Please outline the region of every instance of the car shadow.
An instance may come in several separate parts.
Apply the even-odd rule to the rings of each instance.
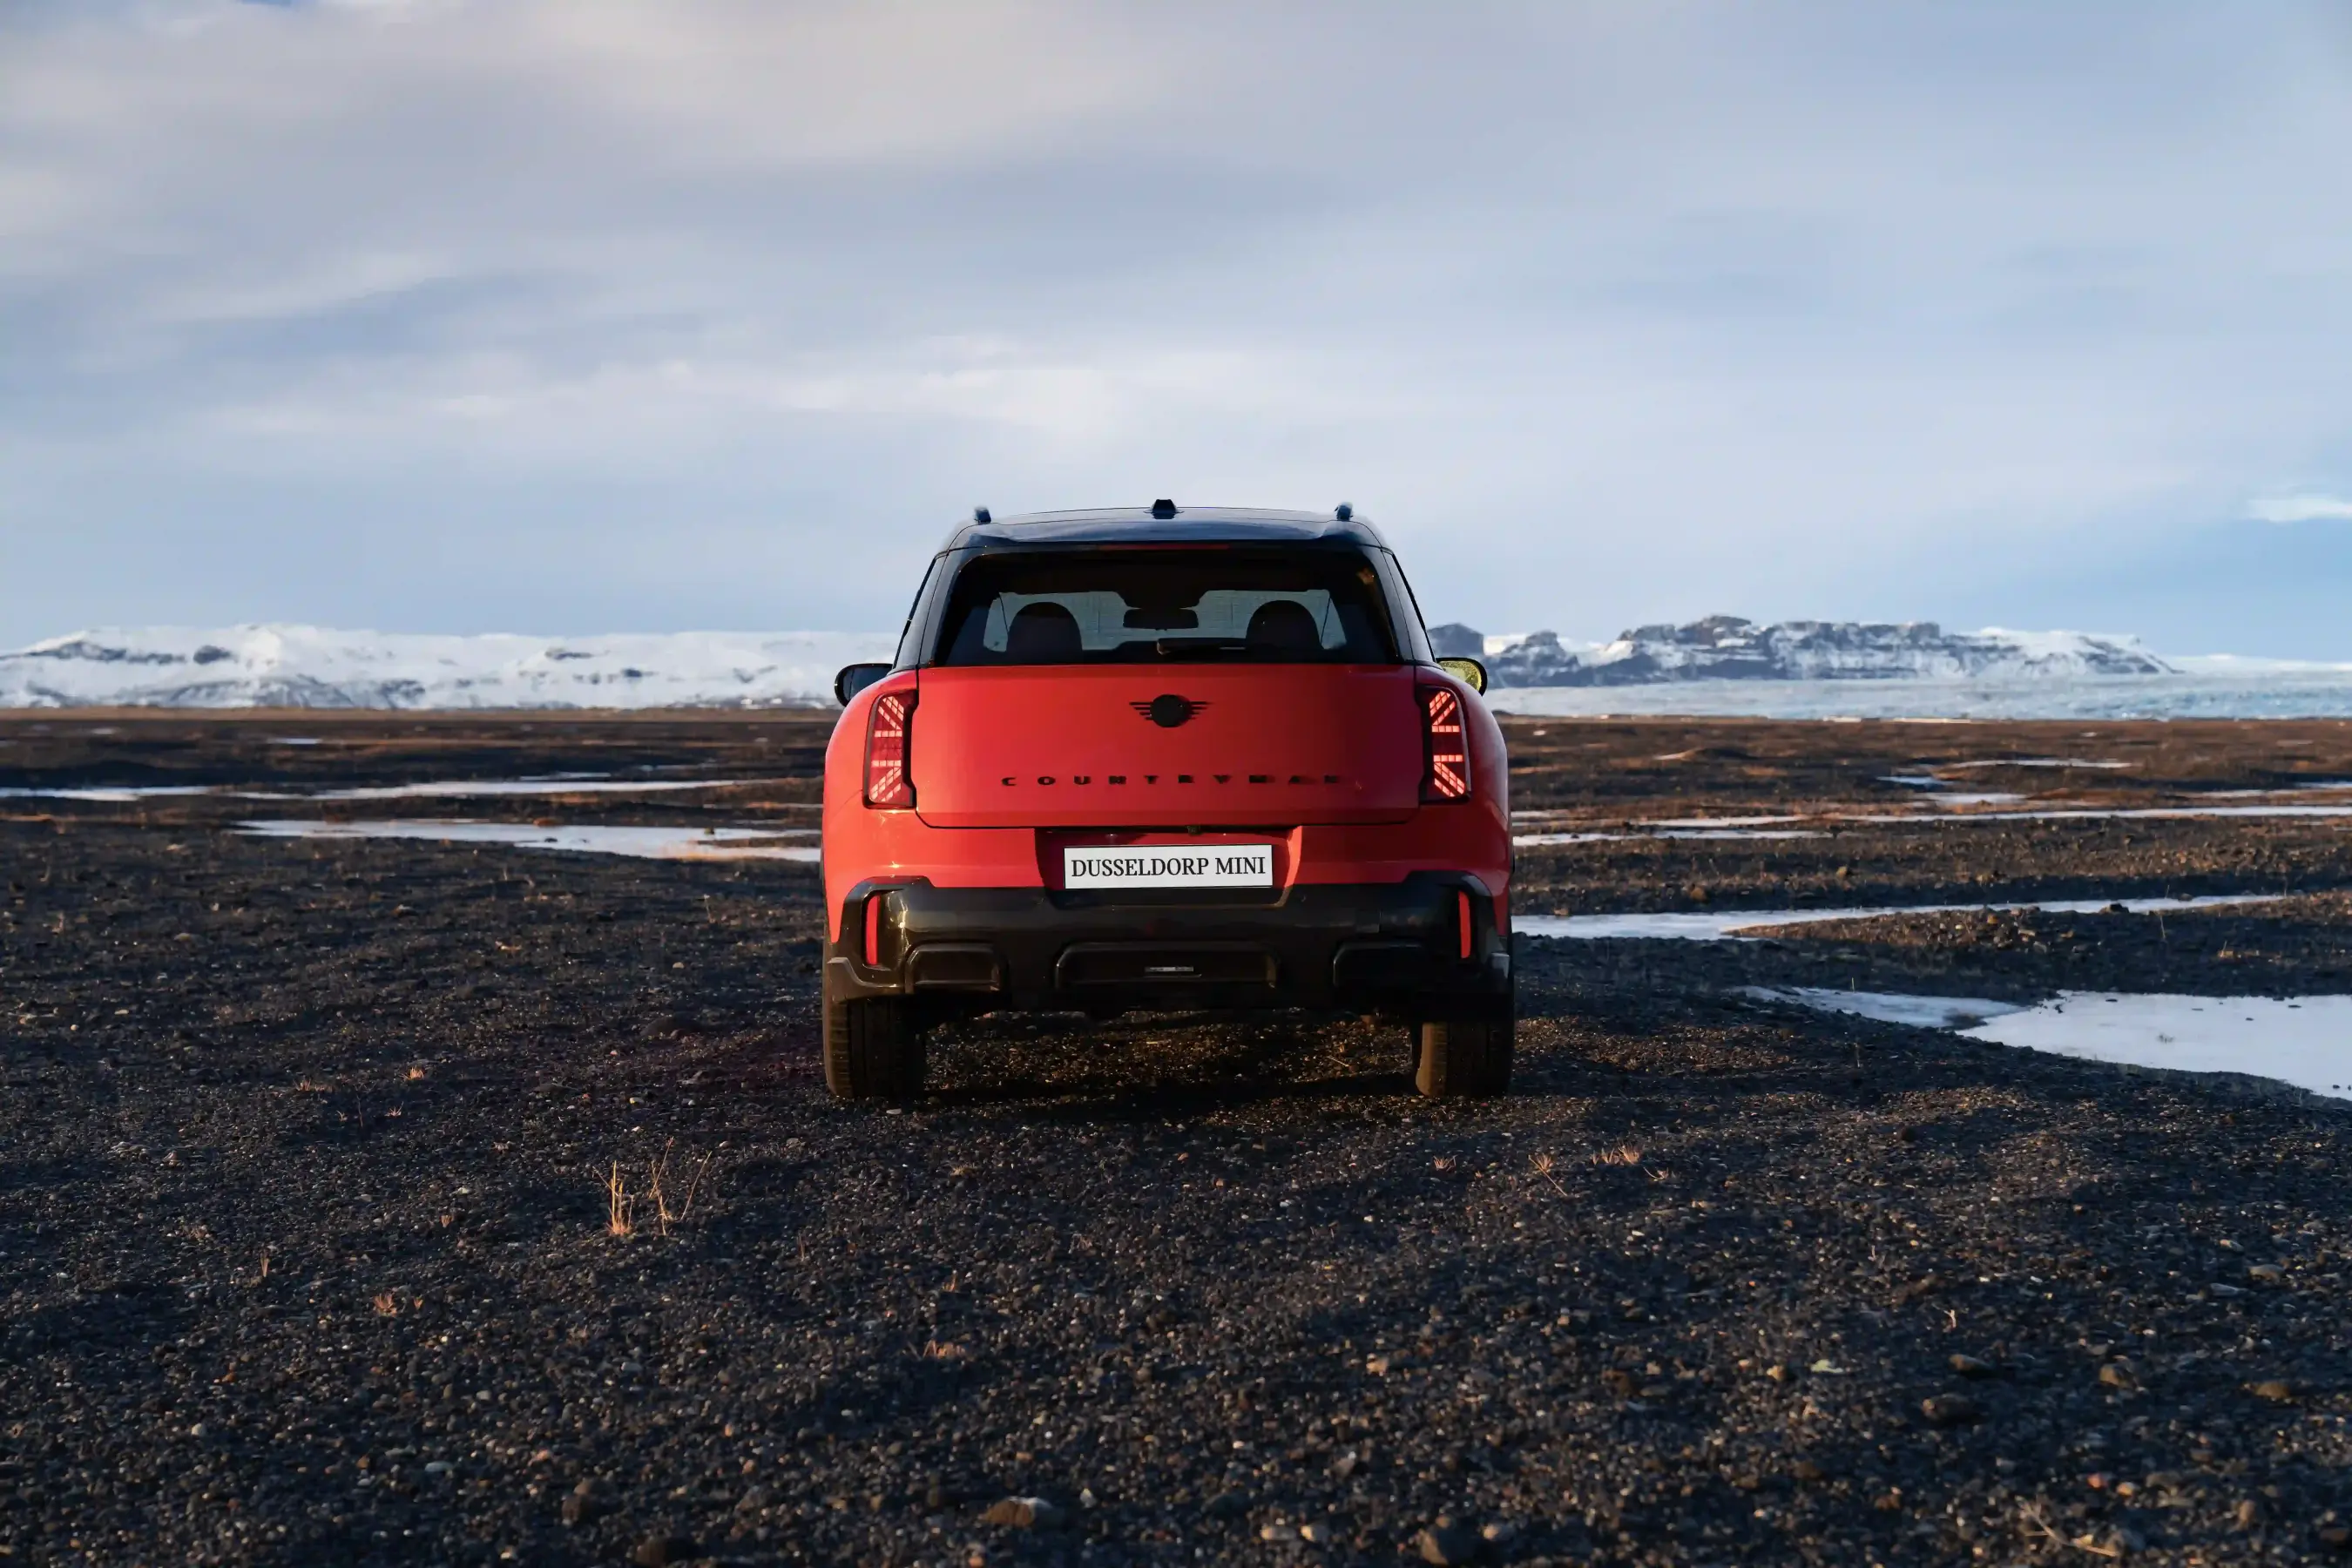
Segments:
[[[1351,1074],[1343,1077],[1227,1082],[1179,1079],[1140,1079],[1110,1072],[1082,1077],[1011,1076],[982,1084],[941,1086],[927,1093],[922,1103],[932,1108],[979,1107],[1049,1101],[1048,1113],[1116,1110],[1136,1114],[1163,1115],[1171,1110],[1210,1110],[1271,1103],[1322,1100],[1411,1099],[1415,1096],[1410,1076],[1401,1072]]]

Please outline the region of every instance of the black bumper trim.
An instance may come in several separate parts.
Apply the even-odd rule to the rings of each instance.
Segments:
[[[1478,1011],[1507,1004],[1511,993],[1510,955],[1496,933],[1493,897],[1478,878],[1462,873],[1420,872],[1394,884],[1299,885],[1277,891],[1153,893],[1129,898],[1040,889],[939,889],[919,880],[860,883],[842,910],[843,939],[827,953],[827,986],[837,999],[915,994],[978,1007],[1042,1010],[1098,1006],[1244,1007],[1331,1006],[1438,1014],[1449,1006]],[[883,899],[876,964],[865,963],[866,903]],[[1468,894],[1471,952],[1464,958],[1459,917],[1463,894]]]

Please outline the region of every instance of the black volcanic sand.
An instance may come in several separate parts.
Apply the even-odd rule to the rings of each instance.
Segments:
[[[1646,840],[1527,854],[1524,909],[1643,909],[2293,890],[2285,904],[2188,915],[1906,917],[1738,944],[1526,942],[1518,1091],[1490,1104],[1430,1106],[1409,1096],[1403,1031],[1347,1019],[981,1020],[938,1041],[932,1098],[900,1111],[829,1103],[814,1059],[817,883],[806,865],[658,862],[429,843],[257,841],[226,830],[240,816],[324,816],[310,804],[169,797],[129,804],[0,799],[0,1552],[26,1562],[1379,1562],[1465,1556],[1601,1563],[2307,1562],[2337,1551],[2352,1518],[2347,1119],[2340,1108],[1746,1003],[1737,985],[1811,984],[1996,996],[2079,984],[2282,994],[2346,988],[2349,830],[2325,821],[1902,825],[1787,843]],[[278,790],[646,767],[769,782],[713,795],[354,803],[341,814],[722,825],[807,820],[824,721],[798,715],[473,721],[288,715],[20,717],[0,721],[0,787],[198,783]],[[1517,722],[1518,803],[1589,821],[1888,806],[1874,775],[1978,754],[2093,755],[2082,727]],[[2256,724],[2105,726],[2150,777],[1988,782],[2125,801],[2352,773],[2352,729]],[[1029,1527],[985,1517],[1016,1495],[1052,1505]]]

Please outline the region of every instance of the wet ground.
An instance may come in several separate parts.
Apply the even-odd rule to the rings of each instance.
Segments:
[[[1495,1104],[1428,1106],[1409,1096],[1403,1032],[1351,1019],[982,1020],[940,1040],[934,1097],[903,1111],[831,1105],[815,1069],[815,868],[727,851],[805,843],[826,721],[802,714],[517,721],[307,714],[226,718],[20,715],[0,720],[0,1552],[26,1562],[1397,1562],[1752,1563],[2306,1562],[2340,1550],[2352,1522],[2346,1111],[2251,1079],[2162,1077],[1758,998],[1797,986],[2032,1002],[2063,990],[2293,996],[2352,993],[2352,817],[2016,816],[2318,804],[2352,773],[2352,725],[1952,725],[1512,721],[1516,800],[1534,835],[1609,835],[1522,849],[1520,910],[1561,914],[2282,893],[2277,902],[2171,914],[1940,914],[1783,930],[1754,942],[1524,942],[1518,1092]],[[257,837],[251,821],[414,822],[461,816],[514,830],[660,827],[718,843],[694,859],[581,852],[484,838]],[[1798,838],[1667,837],[1768,816]],[[566,790],[561,773],[719,787]],[[546,792],[450,795],[457,781],[525,781]]]

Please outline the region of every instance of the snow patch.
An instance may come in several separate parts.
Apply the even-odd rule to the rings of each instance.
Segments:
[[[2036,1008],[2002,1016],[1962,1031],[1974,1038],[2095,1060],[2190,1072],[2247,1074],[2268,1078],[2329,1098],[2352,1099],[2352,1067],[2344,1044],[2352,1037],[2352,995],[2318,995],[2294,999],[2080,993],[2067,992]]]
[[[2352,995],[2313,995],[2293,999],[2065,992],[2035,1006],[1966,998],[1835,991],[1832,989],[1743,987],[1740,993],[1758,1000],[1855,1016],[1908,1026],[1956,1030],[1970,1038],[2080,1058],[2174,1071],[2261,1076],[2329,1098],[2352,1100],[2352,1060],[2343,1044],[2352,1034]]]

